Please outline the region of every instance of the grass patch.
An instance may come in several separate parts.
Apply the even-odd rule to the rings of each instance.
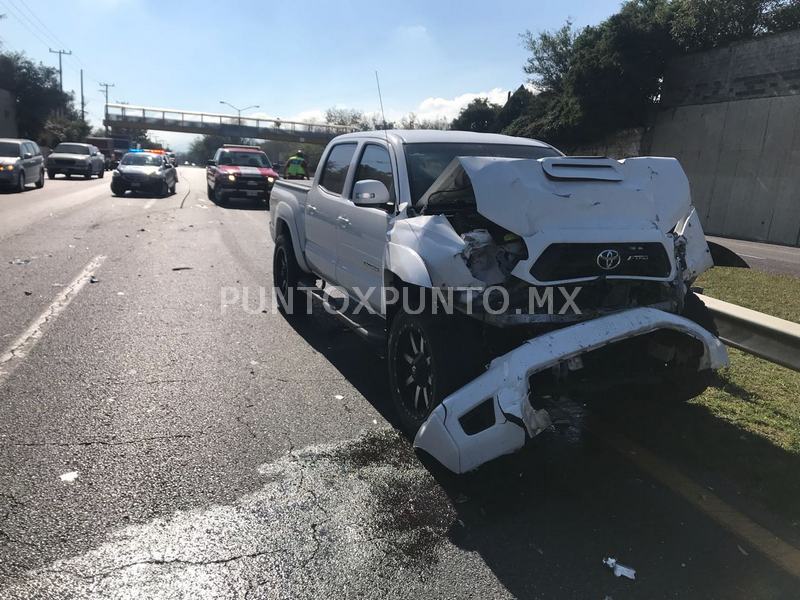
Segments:
[[[742,493],[796,522],[800,522],[800,374],[729,347],[730,367],[720,371],[715,384],[698,397],[686,403],[667,405],[640,398],[627,398],[609,410],[614,412],[612,417],[628,435],[690,471],[721,475],[739,488]],[[800,278],[743,269],[714,268],[697,281],[707,295],[789,320],[800,322]]]
[[[789,275],[768,273],[750,269],[716,267],[703,274],[698,280],[696,285],[703,288],[706,295],[790,321],[800,322],[800,278]]]

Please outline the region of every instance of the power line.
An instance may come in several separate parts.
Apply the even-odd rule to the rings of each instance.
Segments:
[[[43,38],[34,28],[29,25],[27,21],[20,18],[25,16],[17,12],[16,8],[12,11],[12,6],[4,3],[4,5],[9,12],[18,22],[22,25],[35,37],[46,47],[50,48],[50,43]]]
[[[42,28],[56,43],[58,45],[63,47],[67,45],[62,41],[58,37],[29,7],[24,0],[19,0],[20,4],[25,10],[28,13],[40,24]],[[15,6],[16,6],[15,0],[5,0]]]

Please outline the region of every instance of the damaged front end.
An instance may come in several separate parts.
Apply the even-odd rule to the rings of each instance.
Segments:
[[[728,365],[727,353],[721,342],[710,332],[686,318],[651,308],[637,308],[587,321],[538,336],[492,362],[484,373],[446,398],[431,414],[415,437],[414,446],[428,453],[454,473],[466,473],[495,458],[518,451],[529,440],[549,428],[551,423],[547,409],[535,407],[530,400],[535,393],[530,384],[536,373],[563,367],[570,370],[582,367],[583,359],[596,351],[610,348],[626,340],[637,339],[658,359],[659,343],[648,336],[669,332],[697,346],[697,362],[692,366],[698,370],[717,369]]]
[[[424,287],[456,290],[454,309],[485,324],[486,338],[502,342],[488,345],[494,358],[484,373],[443,400],[418,431],[414,443],[457,474],[467,472],[490,460],[515,451],[552,424],[547,408],[535,402],[537,374],[554,371],[576,371],[606,360],[600,379],[611,380],[610,372],[663,375],[667,383],[676,372],[702,373],[727,365],[727,351],[714,334],[685,309],[694,280],[713,265],[699,219],[691,203],[688,179],[676,159],[660,158],[611,159],[551,157],[538,160],[459,156],[446,168],[416,206],[406,208],[405,218],[397,219],[390,230],[385,265],[405,282]],[[632,359],[631,365],[619,359],[622,354]],[[666,365],[676,370],[658,372]]]

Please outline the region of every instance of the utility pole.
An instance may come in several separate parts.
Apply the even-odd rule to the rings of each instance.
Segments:
[[[83,72],[83,68],[80,71],[80,81],[81,103],[81,119],[85,124],[85,106],[84,89]]]
[[[106,124],[108,119],[108,99],[109,95],[108,91],[110,87],[114,87],[116,84],[102,83],[98,84],[105,89],[99,91],[104,92],[105,96],[105,115],[104,124],[105,128],[106,136],[108,136],[108,125]]]
[[[49,49],[49,53],[58,54],[59,56],[59,76],[60,88],[63,93],[63,74],[62,55],[72,55],[72,51],[62,50],[55,50]]]

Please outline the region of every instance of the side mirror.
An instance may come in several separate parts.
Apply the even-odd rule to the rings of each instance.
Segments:
[[[358,206],[374,206],[376,207],[385,205],[391,202],[390,193],[384,183],[376,180],[362,180],[355,183],[353,194],[353,202]]]
[[[216,164],[216,162],[212,159],[208,159],[206,164],[208,165],[206,166],[215,166]]]
[[[23,155],[23,159],[29,159],[33,157],[33,154],[29,152],[25,152]]]

